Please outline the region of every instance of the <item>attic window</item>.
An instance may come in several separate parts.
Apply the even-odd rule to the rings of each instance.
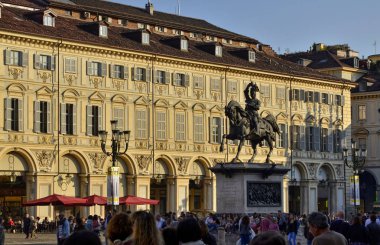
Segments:
[[[43,25],[45,26],[49,26],[54,27],[55,25],[55,17],[49,14],[47,14],[43,16]]]
[[[358,58],[354,58],[354,68],[359,68],[359,59]]]
[[[181,39],[181,50],[184,51],[188,51],[188,40],[186,39]]]
[[[215,56],[220,57],[222,57],[222,46],[216,45],[215,48]]]
[[[256,59],[255,55],[255,52],[253,51],[248,51],[248,56],[249,62],[255,62],[255,57]]]
[[[233,42],[232,40],[228,40],[228,44],[231,44],[232,46]]]
[[[99,25],[99,36],[102,37],[108,37],[108,30],[107,26],[103,25]]]
[[[110,17],[105,17],[105,21],[108,23],[112,23],[112,18]]]
[[[167,29],[161,26],[156,26],[155,29],[157,32],[166,32],[165,29]]]
[[[147,45],[149,45],[150,41],[150,37],[149,33],[145,32],[142,32],[142,44]]]
[[[121,25],[126,26],[127,24],[127,20],[123,19],[118,19],[118,24]]]

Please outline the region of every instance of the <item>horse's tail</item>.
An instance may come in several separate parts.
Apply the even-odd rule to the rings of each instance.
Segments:
[[[273,115],[271,114],[268,115],[264,118],[269,122],[272,127],[274,132],[280,134],[280,129]]]

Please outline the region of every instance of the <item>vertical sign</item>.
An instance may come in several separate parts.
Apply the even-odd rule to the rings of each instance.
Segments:
[[[119,167],[110,167],[108,168],[107,181],[107,205],[119,205]]]
[[[360,204],[360,197],[359,180],[359,176],[357,175],[355,175],[350,177],[350,204],[353,205],[359,206]]]

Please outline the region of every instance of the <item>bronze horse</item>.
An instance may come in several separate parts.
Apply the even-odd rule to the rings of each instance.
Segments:
[[[225,109],[225,115],[229,118],[230,124],[230,130],[229,134],[224,134],[222,140],[220,148],[221,153],[224,149],[224,139],[233,140],[239,140],[238,151],[235,157],[231,162],[235,163],[240,161],[239,156],[240,152],[245,140],[249,140],[251,144],[253,150],[253,154],[251,158],[247,163],[253,163],[254,159],[257,154],[257,145],[260,144],[264,140],[267,142],[270,150],[266,158],[266,163],[271,163],[270,157],[273,151],[273,142],[275,141],[276,135],[275,133],[280,133],[278,125],[275,119],[271,114],[259,120],[258,131],[257,133],[252,130],[250,126],[250,119],[247,112],[242,108],[238,102],[234,100],[230,101]]]

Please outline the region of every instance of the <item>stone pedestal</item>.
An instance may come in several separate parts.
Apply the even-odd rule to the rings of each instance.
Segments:
[[[241,163],[237,164],[228,163],[224,164],[219,164],[209,169],[216,174],[217,213],[271,213],[275,213],[279,210],[283,210],[283,202],[284,196],[283,187],[283,177],[290,169],[278,164],[260,164],[256,163],[250,164]]]

